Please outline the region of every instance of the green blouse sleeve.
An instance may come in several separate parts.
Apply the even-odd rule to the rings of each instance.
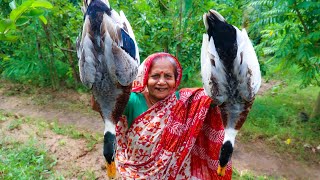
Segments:
[[[144,97],[142,93],[138,93],[132,92],[130,95],[130,97],[124,112],[123,114],[127,117],[128,127],[130,127],[133,122],[133,120],[143,113],[143,112],[147,111],[148,108]]]
[[[180,99],[180,96],[179,91],[176,91],[175,93],[178,100]]]

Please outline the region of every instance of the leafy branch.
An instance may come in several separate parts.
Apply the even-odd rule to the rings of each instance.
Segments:
[[[53,7],[51,3],[45,0],[26,0],[28,1],[24,1],[21,5],[17,6],[16,7],[15,1],[11,2],[10,6],[12,9],[11,14],[10,12],[9,18],[0,18],[0,41],[15,41],[19,38],[17,37],[19,36],[13,35],[17,29],[17,27],[22,26],[28,23],[32,18],[36,17],[41,20],[44,24],[47,24],[47,20],[44,15],[45,13],[46,12],[41,9],[52,9]]]

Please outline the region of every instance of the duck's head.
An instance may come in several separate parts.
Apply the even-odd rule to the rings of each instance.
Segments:
[[[88,7],[91,3],[95,1],[99,1],[105,4],[109,7],[110,7],[109,1],[107,0],[83,0],[83,7],[82,5],[81,9],[83,13],[84,14],[85,14],[88,8]]]
[[[216,20],[220,21],[225,22],[225,20],[223,16],[219,13],[216,11],[211,9],[208,13],[204,13],[203,18],[204,24],[207,31],[209,28],[209,21],[208,23],[209,19],[211,21]]]
[[[110,179],[112,179],[116,177],[116,172],[115,157],[116,145],[115,134],[112,133],[108,131],[104,134],[104,142],[103,153],[105,158],[107,162],[106,163],[106,168],[107,174]]]
[[[230,141],[226,141],[222,146],[220,152],[219,160],[219,164],[217,172],[219,176],[224,176],[225,174],[226,169],[227,165],[227,164],[230,160],[232,156],[233,150],[233,146],[231,142]]]

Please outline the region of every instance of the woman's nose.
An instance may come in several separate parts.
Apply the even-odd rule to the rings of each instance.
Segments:
[[[160,84],[164,84],[166,81],[164,77],[162,75],[159,79],[158,83]]]

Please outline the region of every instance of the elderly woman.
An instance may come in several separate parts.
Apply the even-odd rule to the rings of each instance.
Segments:
[[[231,179],[232,170],[230,162],[227,166],[226,175],[222,177],[218,176],[216,171],[219,163],[219,152],[222,142],[224,134],[222,121],[220,115],[219,108],[211,106],[212,102],[211,98],[207,97],[202,88],[189,88],[176,91],[181,81],[182,71],[180,63],[175,57],[167,53],[156,53],[149,56],[140,67],[136,81],[134,81],[131,95],[125,111],[116,128],[117,138],[117,150],[116,159],[118,171],[121,177],[131,179]]]

